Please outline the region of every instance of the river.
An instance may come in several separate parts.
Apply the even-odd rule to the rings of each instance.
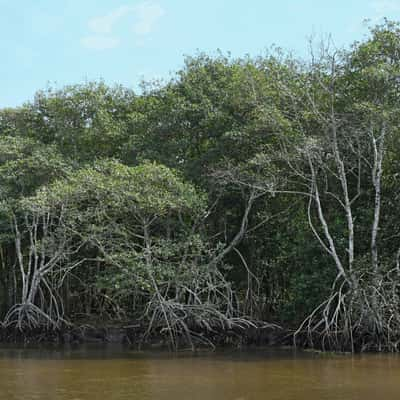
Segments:
[[[89,348],[84,347],[73,349],[28,349],[0,348],[0,400],[118,400],[122,399],[139,400],[330,400],[398,400],[400,396],[400,357],[395,355],[364,355],[360,356],[322,355],[303,352],[262,350],[230,351],[211,353],[190,354],[186,353],[179,354],[145,352],[141,353],[118,347]]]

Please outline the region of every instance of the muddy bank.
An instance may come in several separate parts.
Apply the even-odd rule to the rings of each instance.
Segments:
[[[16,329],[0,329],[0,343],[39,344],[76,344],[103,343],[124,344],[136,347],[152,347],[169,348],[169,333],[161,330],[155,334],[147,335],[146,328],[138,323],[129,323],[116,325],[83,324],[71,326],[58,330],[52,330],[38,329],[21,331]],[[209,347],[216,347],[229,346],[236,347],[252,345],[263,346],[278,346],[291,344],[291,335],[289,331],[274,327],[250,327],[245,329],[227,330],[215,330],[211,332],[195,332],[199,340],[194,339],[193,343],[198,347],[205,347],[205,342],[209,342]],[[179,348],[188,348],[186,338],[180,338]]]

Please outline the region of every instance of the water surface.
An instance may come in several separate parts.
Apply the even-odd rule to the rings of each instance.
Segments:
[[[139,353],[122,348],[107,347],[101,348],[54,349],[50,350],[0,348],[0,400],[118,400],[122,399],[159,400],[306,400],[398,400],[400,396],[400,357],[393,355],[340,356],[261,350],[227,352],[212,354],[197,354]]]

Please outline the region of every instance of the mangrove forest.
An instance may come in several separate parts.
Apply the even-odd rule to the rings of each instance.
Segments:
[[[0,339],[53,337],[89,327],[115,326],[128,330],[131,344],[145,344],[159,339],[172,349],[263,342],[269,342],[337,351],[399,351],[400,345],[400,24],[390,21],[371,27],[368,36],[345,49],[338,49],[329,38],[322,41],[311,40],[309,56],[302,58],[277,48],[257,57],[199,53],[185,59],[183,67],[167,80],[143,82],[138,91],[122,86],[110,86],[101,81],[40,90],[32,100],[19,107],[0,109]]]

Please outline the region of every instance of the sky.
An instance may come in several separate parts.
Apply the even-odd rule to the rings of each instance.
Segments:
[[[368,19],[373,23],[379,23],[384,17],[400,21],[400,0],[171,0],[0,0],[0,107],[16,107],[32,99],[36,91],[51,86],[55,87],[101,79],[110,84],[122,84],[138,90],[140,80],[166,79],[183,65],[185,55],[194,55],[199,51],[213,53],[219,49],[234,56],[261,55],[274,44],[301,56],[306,54],[307,40],[311,35],[320,36],[330,33],[337,47],[345,46],[365,36],[367,29],[364,20]]]

